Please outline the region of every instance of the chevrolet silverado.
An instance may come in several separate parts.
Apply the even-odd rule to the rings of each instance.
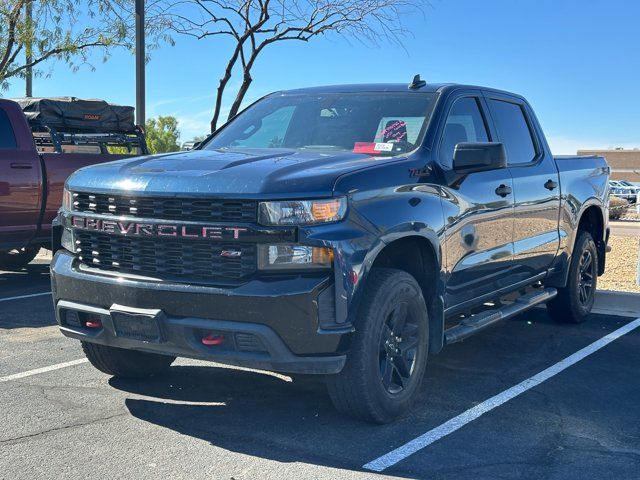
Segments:
[[[119,377],[145,377],[164,373],[178,356],[288,373],[324,375],[331,399],[339,411],[369,422],[387,423],[408,411],[420,387],[429,356],[502,320],[544,303],[554,320],[576,323],[584,321],[593,305],[598,276],[604,272],[608,233],[608,165],[603,157],[554,157],[529,103],[521,96],[488,88],[449,84],[427,84],[417,76],[410,85],[395,84],[317,87],[273,93],[251,105],[192,151],[130,159],[80,169],[68,179],[55,233],[59,247],[51,266],[56,315],[63,335],[80,340],[90,362],[101,371]]]

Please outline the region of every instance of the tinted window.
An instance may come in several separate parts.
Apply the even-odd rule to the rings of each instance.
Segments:
[[[7,115],[5,111],[0,110],[0,149],[13,149],[17,148],[16,140],[12,126]]]
[[[248,126],[242,133],[241,137],[235,141],[234,146],[240,148],[277,148],[281,147],[294,111],[294,106],[286,106],[276,110],[262,118],[259,125],[253,124]]]
[[[450,112],[446,122],[440,147],[439,157],[442,164],[447,167],[451,167],[453,162],[453,156],[456,144],[470,142],[488,142],[488,137],[486,127],[476,99],[474,98],[462,98],[455,102]]]
[[[424,134],[436,96],[430,93],[301,93],[272,95],[259,101],[240,114],[205,145],[204,149],[264,149],[269,148],[331,152],[351,151],[356,153],[391,156],[406,153],[418,147]]]
[[[501,141],[505,147],[509,164],[519,164],[531,162],[536,155],[534,144],[528,124],[521,106],[517,104],[496,100],[490,100],[491,110]]]

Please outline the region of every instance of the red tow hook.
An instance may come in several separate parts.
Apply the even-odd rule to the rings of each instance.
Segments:
[[[208,335],[202,338],[201,341],[203,345],[208,346],[214,346],[222,344],[224,341],[224,335],[220,335],[208,334]]]
[[[86,320],[85,324],[86,328],[97,329],[102,328],[103,326],[101,320],[98,318],[94,318]]]

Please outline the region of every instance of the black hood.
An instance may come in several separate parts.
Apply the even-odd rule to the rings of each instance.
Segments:
[[[208,196],[217,195],[228,197],[238,196],[279,195],[310,196],[317,194],[326,195],[332,192],[336,180],[340,175],[372,165],[395,160],[388,157],[376,157],[348,152],[337,152],[275,149],[220,151],[199,150],[132,158],[83,168],[71,176],[67,182],[71,190],[94,192],[121,192],[125,191],[151,193],[170,196],[183,194]]]

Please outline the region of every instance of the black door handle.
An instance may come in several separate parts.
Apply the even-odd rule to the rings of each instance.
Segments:
[[[33,167],[34,166],[30,163],[10,163],[10,168],[15,169],[32,169]]]
[[[544,186],[545,188],[551,191],[558,187],[558,183],[550,179],[544,184]]]
[[[502,184],[497,188],[496,187],[495,193],[503,198],[512,193],[512,188],[506,185]]]

